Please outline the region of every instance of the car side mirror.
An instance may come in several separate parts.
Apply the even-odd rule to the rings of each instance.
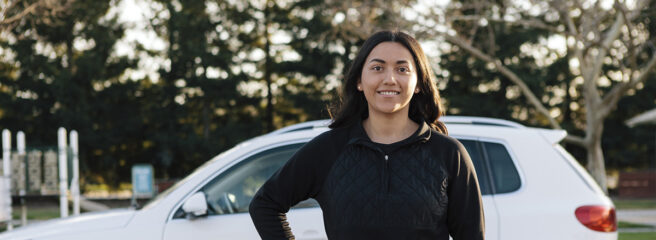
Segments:
[[[204,192],[198,192],[193,194],[190,198],[185,201],[182,207],[183,211],[189,216],[192,218],[202,217],[207,215],[207,210],[208,210],[206,197]]]

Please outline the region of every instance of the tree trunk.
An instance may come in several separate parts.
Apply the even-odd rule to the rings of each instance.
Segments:
[[[202,112],[203,130],[203,136],[204,140],[208,141],[210,137],[210,126],[211,122],[210,115],[210,107],[208,103],[207,102],[203,102]]]
[[[265,78],[267,85],[267,95],[266,118],[266,133],[270,132],[274,130],[273,121],[273,111],[272,92],[271,88],[272,83],[271,74],[271,68],[270,64],[271,64],[269,32],[269,1],[266,1],[265,12],[265,47],[264,52],[265,50]]]
[[[595,180],[604,192],[607,193],[607,189],[606,174],[604,157],[602,147],[603,120],[597,120],[592,122],[588,122],[589,125],[587,134],[589,137],[586,145],[587,157],[587,168],[590,173]]]
[[[587,157],[588,162],[587,167],[590,172],[601,188],[607,193],[607,187],[605,166],[603,153],[601,145],[601,138],[597,138],[599,139],[594,139],[592,145],[586,148],[587,152],[588,152]]]

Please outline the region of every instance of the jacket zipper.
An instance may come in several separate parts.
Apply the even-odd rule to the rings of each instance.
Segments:
[[[384,162],[383,160],[382,176],[381,176],[383,184],[382,185],[383,190],[382,193],[387,194],[389,193],[389,184],[390,180],[389,167],[389,155],[386,153],[381,149],[376,146],[373,145],[365,142],[366,143],[361,143],[362,145],[367,147],[379,153],[383,156]]]
[[[389,193],[389,181],[390,176],[389,171],[389,157],[386,153],[384,156],[384,171],[383,169],[384,175],[383,173],[384,181],[384,189],[386,194]]]

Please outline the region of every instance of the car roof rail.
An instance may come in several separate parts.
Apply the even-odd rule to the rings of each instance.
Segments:
[[[527,128],[524,125],[514,122],[506,120],[500,119],[481,117],[459,116],[443,116],[439,119],[446,124],[463,124],[478,125],[497,126],[515,128]],[[329,126],[332,121],[331,119],[322,119],[295,124],[276,130],[267,134],[268,135],[275,135],[292,132],[299,131],[314,129],[319,128],[325,128]]]
[[[295,124],[285,127],[282,128],[269,133],[266,135],[275,135],[297,131],[308,130],[318,128],[326,128],[333,121],[330,119],[324,119],[322,120],[317,120],[311,121]]]
[[[523,125],[512,121],[500,119],[483,117],[459,116],[443,116],[438,119],[446,124],[463,124],[478,125],[497,126],[515,128],[522,129],[527,127]]]

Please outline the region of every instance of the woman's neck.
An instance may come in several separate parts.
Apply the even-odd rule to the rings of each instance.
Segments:
[[[370,113],[369,117],[363,121],[363,127],[370,139],[374,142],[385,144],[391,144],[405,139],[413,134],[418,129],[419,125],[410,119],[407,114],[395,114],[382,116]]]

